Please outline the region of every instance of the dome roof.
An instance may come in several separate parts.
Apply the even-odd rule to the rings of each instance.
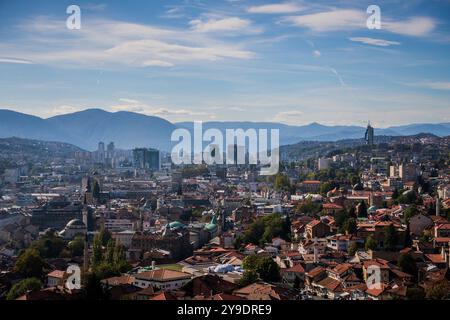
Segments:
[[[216,215],[214,215],[210,223],[209,223],[205,225],[205,229],[208,231],[213,231],[217,229],[217,219]]]
[[[183,229],[187,227],[182,223],[178,221],[174,221],[176,222],[172,222],[169,224],[169,228],[172,229]]]
[[[210,224],[205,225],[205,230],[210,231],[215,231],[213,230],[217,229],[217,225],[212,223],[208,223]]]
[[[72,219],[74,220],[69,221],[66,226],[67,227],[83,227],[84,229],[85,225],[81,220],[77,219]]]

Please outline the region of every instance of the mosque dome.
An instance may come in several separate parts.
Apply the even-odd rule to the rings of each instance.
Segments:
[[[69,221],[66,226],[66,227],[71,228],[85,228],[85,225],[81,220],[77,219],[72,219],[74,220]]]
[[[169,228],[172,230],[174,230],[183,229],[187,227],[182,223],[178,221],[174,221],[169,224]]]

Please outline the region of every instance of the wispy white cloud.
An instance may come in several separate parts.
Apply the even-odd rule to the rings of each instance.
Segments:
[[[318,32],[345,30],[365,27],[367,18],[365,12],[361,10],[339,9],[335,10],[327,11],[316,13],[285,17],[284,20],[300,27],[304,27]]]
[[[396,21],[392,20],[382,21],[382,28],[383,28],[393,33],[404,35],[413,36],[424,36],[428,34],[434,30],[437,24],[435,20],[431,18],[427,17],[415,17],[402,21]]]
[[[0,44],[0,51],[15,59],[3,59],[3,62],[16,63],[26,63],[30,61],[41,64],[64,66],[107,67],[171,67],[178,64],[202,61],[215,61],[225,59],[251,59],[256,56],[253,52],[244,48],[245,44],[234,43],[220,40],[192,30],[156,27],[148,25],[111,20],[90,20],[84,24],[81,30],[68,30],[61,21],[42,17],[22,24],[18,27],[24,31],[22,38]]]
[[[165,118],[173,121],[174,120],[181,119],[184,117],[208,117],[212,116],[207,112],[190,110],[185,108],[177,108],[172,106],[168,107],[162,106],[156,106],[134,99],[124,98],[120,98],[119,103],[111,105],[105,109],[116,112],[120,111],[124,111],[142,113],[147,115],[151,115]]]
[[[392,41],[381,39],[372,38],[368,37],[351,37],[350,40],[354,42],[358,42],[370,45],[385,47],[393,45],[400,45],[401,43],[396,41]]]
[[[276,122],[282,122],[295,125],[298,124],[304,123],[305,116],[303,111],[298,110],[293,110],[289,111],[285,111],[277,113],[273,119]]]
[[[298,15],[285,17],[282,20],[297,26],[306,28],[316,32],[340,31],[344,30],[363,29],[367,27],[366,24],[368,16],[365,11],[352,9],[333,9],[325,11],[309,14]],[[397,34],[411,36],[424,36],[436,29],[437,23],[433,18],[427,17],[413,17],[402,20],[396,20],[384,17],[383,16],[381,24],[382,30]]]
[[[33,62],[29,60],[14,58],[4,57],[0,57],[0,63],[15,64],[33,64]]]
[[[298,12],[303,10],[304,8],[299,5],[295,3],[282,3],[278,4],[272,4],[256,6],[249,7],[247,10],[249,13],[264,14],[280,14],[293,13]]]
[[[424,82],[408,83],[402,83],[403,85],[420,88],[438,90],[450,91],[450,82],[442,81],[422,81]]]
[[[323,55],[322,54],[319,50],[314,50],[313,53],[314,57],[319,58]]]
[[[192,29],[198,32],[218,32],[235,31],[239,31],[240,34],[245,33],[258,33],[262,32],[262,28],[257,28],[252,26],[252,22],[250,20],[237,17],[227,17],[229,18],[213,19],[209,19],[205,21],[198,19],[189,21],[189,23]]]

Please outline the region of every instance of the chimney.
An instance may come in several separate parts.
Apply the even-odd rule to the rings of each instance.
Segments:
[[[152,270],[155,270],[155,261],[152,261],[151,264]]]

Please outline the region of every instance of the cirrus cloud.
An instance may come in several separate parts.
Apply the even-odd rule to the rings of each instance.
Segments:
[[[354,42],[359,42],[365,44],[385,47],[393,45],[400,45],[400,43],[396,41],[390,41],[382,39],[371,38],[367,37],[352,37],[348,39]]]

